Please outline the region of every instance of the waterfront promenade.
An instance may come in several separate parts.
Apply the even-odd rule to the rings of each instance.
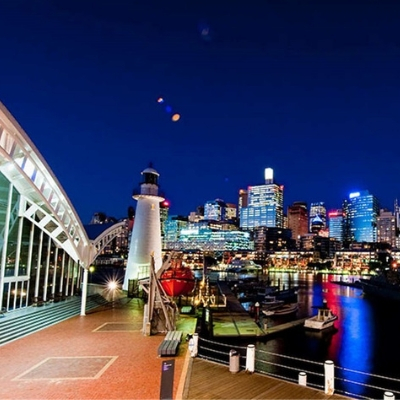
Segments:
[[[248,399],[252,398],[265,399],[310,399],[345,398],[337,395],[328,396],[324,392],[257,374],[248,374],[243,371],[233,375],[227,366],[216,364],[190,357],[184,335],[194,332],[196,320],[192,317],[182,314],[178,326],[184,333],[177,357],[159,357],[156,350],[165,336],[161,334],[146,337],[141,333],[143,313],[143,304],[141,300],[124,298],[113,306],[102,306],[84,316],[77,316],[0,347],[0,368],[2,372],[0,390],[0,399],[160,399],[161,369],[163,361],[174,359],[173,399]]]

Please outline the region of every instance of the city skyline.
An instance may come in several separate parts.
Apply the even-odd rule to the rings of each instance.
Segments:
[[[344,6],[314,1],[303,4],[288,1],[257,3],[234,1],[228,7],[210,2],[152,1],[132,4],[119,0],[112,2],[87,0],[83,3],[75,1],[53,4],[46,0],[36,3],[19,0],[0,4],[0,11],[4,20],[0,44],[5,54],[13,54],[1,66],[0,99],[28,134],[59,180],[85,225],[96,211],[118,218],[126,216],[128,207],[136,205],[131,196],[141,179],[140,173],[152,162],[160,175],[160,189],[171,203],[171,214],[188,214],[207,201],[218,198],[237,205],[239,190],[263,183],[264,168],[274,168],[276,182],[285,186],[284,195],[285,211],[294,201],[325,202],[328,210],[338,208],[351,192],[368,190],[378,198],[382,207],[391,210],[399,192],[400,167],[396,162],[398,144],[400,89],[398,74],[399,39],[397,24],[400,14],[399,5],[349,2]]]

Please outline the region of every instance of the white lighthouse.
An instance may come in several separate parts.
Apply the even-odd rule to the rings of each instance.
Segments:
[[[160,203],[164,198],[158,195],[158,182],[159,174],[151,165],[142,172],[143,179],[140,185],[140,193],[134,193],[133,198],[138,202],[137,204],[134,223],[132,231],[128,259],[123,287],[124,290],[128,290],[130,280],[144,279],[149,277],[151,259],[151,255],[154,255],[155,269],[156,271],[162,267],[161,244]]]

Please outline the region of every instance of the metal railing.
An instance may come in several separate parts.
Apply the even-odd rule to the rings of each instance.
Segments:
[[[326,388],[325,363],[313,361],[262,350],[256,348],[255,353],[255,372],[276,378],[294,383],[300,383],[300,379],[304,380],[304,376],[306,376],[306,385],[311,388],[324,391]],[[400,379],[349,369],[335,365],[334,368],[334,392],[348,397],[364,399],[391,398],[400,396]],[[239,364],[241,369],[246,369],[247,362],[248,346],[243,346],[232,344],[227,344],[200,337],[198,338],[198,351],[197,356],[203,359],[208,360],[222,364],[229,365],[230,361],[230,354],[231,350],[235,350],[239,355],[240,359]]]

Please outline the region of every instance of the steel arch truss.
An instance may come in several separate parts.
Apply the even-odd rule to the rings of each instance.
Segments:
[[[93,252],[86,232],[75,210],[54,174],[28,136],[15,120],[4,106],[0,102],[0,171],[14,186],[21,196],[20,214],[29,219],[51,236],[75,261],[79,261],[84,268],[88,268],[90,259]]]
[[[107,229],[100,235],[96,239],[91,242],[92,246],[91,246],[94,250],[93,254],[91,255],[89,264],[93,263],[96,258],[113,239],[122,234],[123,234],[126,227],[126,221],[122,221],[113,225]]]

